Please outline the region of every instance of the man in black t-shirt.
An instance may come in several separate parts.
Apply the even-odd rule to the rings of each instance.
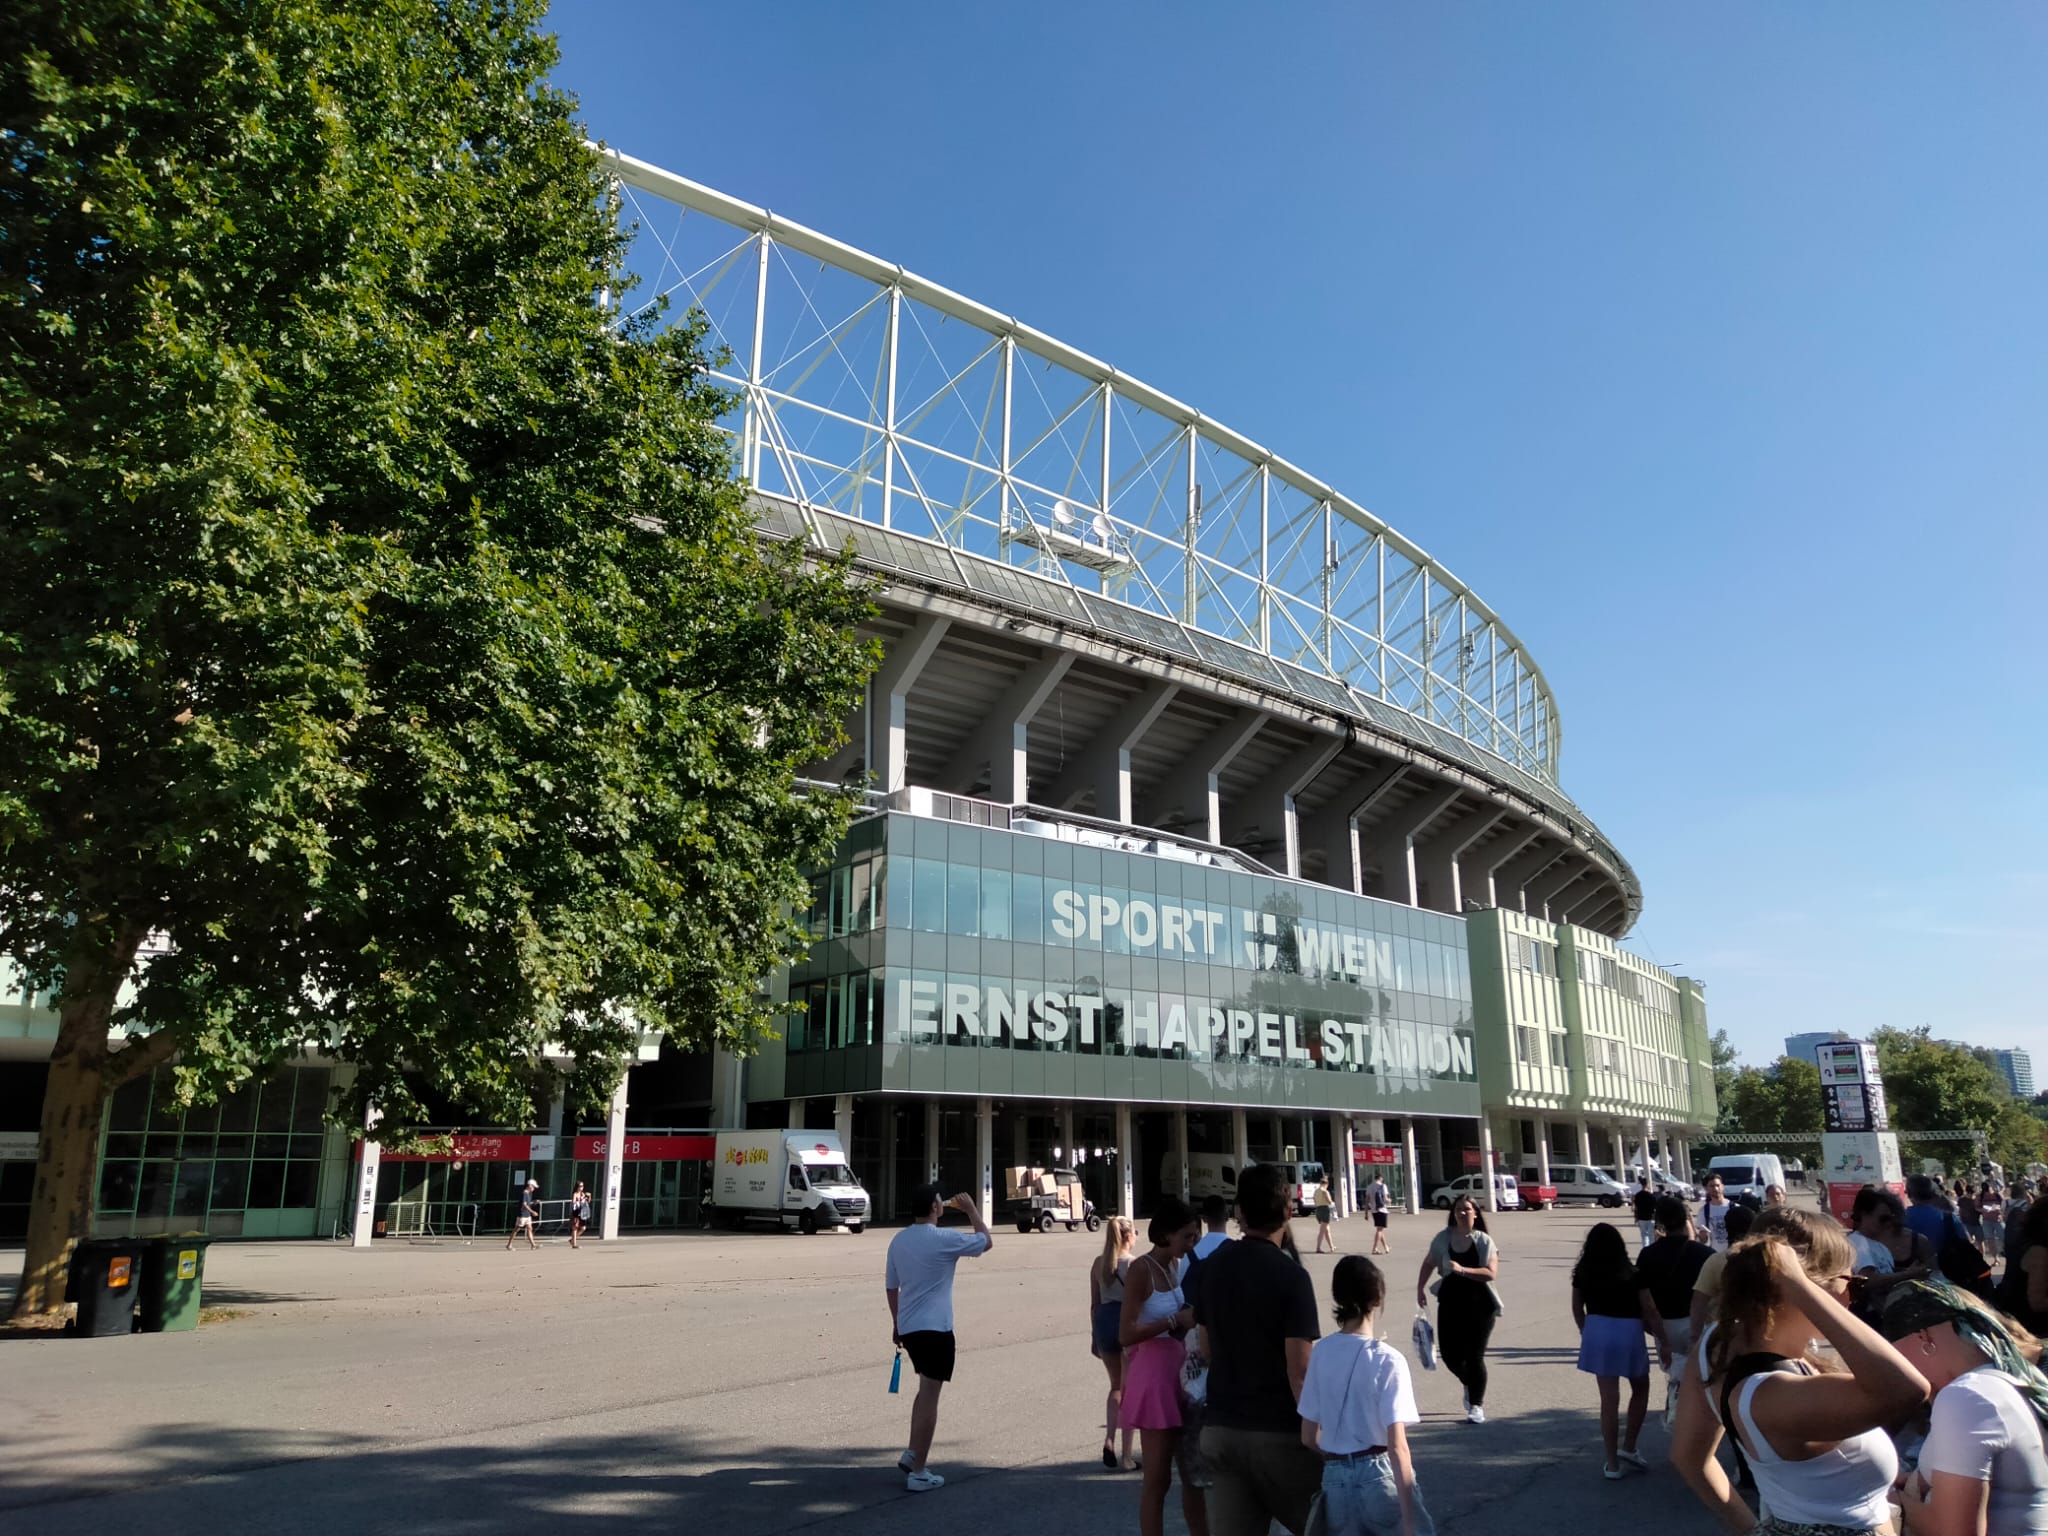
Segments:
[[[1664,1339],[1660,1346],[1660,1362],[1667,1374],[1667,1413],[1675,1406],[1673,1395],[1677,1383],[1682,1380],[1684,1363],[1692,1342],[1690,1313],[1695,1283],[1714,1249],[1693,1239],[1689,1211],[1682,1199],[1667,1194],[1656,1199],[1654,1209],[1658,1237],[1639,1257],[1636,1273],[1637,1289],[1648,1293],[1654,1309],[1663,1321]]]
[[[1656,1219],[1655,1208],[1658,1198],[1652,1188],[1650,1175],[1646,1172],[1641,1178],[1633,1199],[1634,1216],[1639,1230],[1639,1252],[1647,1250],[1656,1238]]]
[[[521,1202],[519,1211],[515,1218],[513,1233],[508,1239],[506,1246],[508,1251],[512,1248],[517,1237],[523,1232],[531,1248],[538,1248],[535,1233],[538,1217],[539,1186],[537,1180],[529,1179],[521,1192]]]
[[[1244,1236],[1205,1259],[1193,1303],[1203,1349],[1210,1364],[1205,1426],[1200,1441],[1213,1481],[1207,1504],[1214,1536],[1265,1536],[1273,1519],[1299,1536],[1322,1475],[1321,1457],[1303,1445],[1297,1403],[1312,1347],[1320,1332],[1312,1284],[1305,1270],[1278,1247],[1287,1225],[1288,1205],[1280,1168],[1263,1164],[1244,1171],[1238,1183],[1239,1220]]]

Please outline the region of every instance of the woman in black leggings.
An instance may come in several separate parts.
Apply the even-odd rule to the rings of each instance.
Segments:
[[[1466,1421],[1477,1425],[1486,1422],[1483,1407],[1487,1384],[1485,1353],[1499,1310],[1492,1284],[1498,1273],[1498,1249],[1487,1231],[1485,1220],[1472,1199],[1460,1196],[1451,1207],[1446,1229],[1435,1237],[1418,1273],[1417,1306],[1426,1309],[1428,1284],[1433,1273],[1439,1279],[1438,1344],[1445,1365],[1465,1388]]]

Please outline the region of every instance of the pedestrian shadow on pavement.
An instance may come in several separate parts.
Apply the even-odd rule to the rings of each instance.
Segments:
[[[762,1536],[818,1525],[842,1536],[955,1536],[964,1520],[978,1536],[1055,1530],[1066,1536],[1127,1531],[1137,1518],[1138,1479],[1106,1473],[1079,1451],[1075,1460],[991,1468],[935,1457],[948,1488],[910,1496],[889,1452],[864,1445],[875,1426],[818,1424],[795,1393],[774,1446],[647,1431],[595,1436],[544,1420],[498,1431],[496,1437],[411,1443],[341,1429],[162,1427],[136,1434],[111,1424],[89,1479],[79,1476],[76,1443],[38,1455],[34,1442],[11,1441],[17,1454],[0,1462],[0,1528],[17,1521],[40,1536],[81,1536],[140,1524],[227,1536],[289,1528],[317,1536],[560,1536],[566,1531],[673,1529]],[[1653,1520],[1663,1536],[1711,1536],[1713,1526],[1666,1464],[1662,1425],[1654,1418],[1642,1446],[1654,1469],[1619,1483],[1604,1482],[1589,1382],[1586,1406],[1502,1415],[1481,1426],[1431,1421],[1414,1432],[1419,1480],[1440,1531],[1475,1536],[1530,1522],[1584,1536],[1637,1536]],[[1169,1500],[1169,1532],[1181,1531],[1177,1494]]]

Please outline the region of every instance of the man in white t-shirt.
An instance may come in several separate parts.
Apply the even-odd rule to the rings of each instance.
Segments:
[[[892,1318],[892,1343],[908,1354],[919,1382],[911,1413],[910,1443],[897,1462],[911,1492],[931,1491],[943,1486],[944,1478],[925,1469],[936,1426],[939,1398],[944,1384],[952,1378],[956,1350],[953,1330],[952,1287],[957,1260],[986,1253],[992,1246],[992,1235],[973,1201],[963,1193],[946,1202],[938,1184],[923,1184],[913,1195],[913,1208],[922,1213],[888,1245],[884,1286]],[[973,1227],[971,1232],[942,1229],[938,1222],[948,1205],[965,1215]]]
[[[1700,1225],[1705,1229],[1707,1243],[1718,1253],[1726,1253],[1731,1245],[1726,1224],[1731,1202],[1726,1199],[1724,1183],[1719,1175],[1710,1173],[1704,1183],[1705,1198],[1701,1206]]]

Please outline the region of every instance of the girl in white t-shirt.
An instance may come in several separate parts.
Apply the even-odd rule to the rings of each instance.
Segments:
[[[1372,1322],[1385,1297],[1385,1279],[1370,1259],[1352,1254],[1339,1261],[1331,1280],[1338,1332],[1325,1337],[1314,1346],[1298,1403],[1304,1443],[1324,1456],[1321,1496],[1329,1536],[1434,1536],[1435,1528],[1416,1485],[1405,1426],[1419,1422],[1407,1360],[1373,1333]]]
[[[2016,1536],[2048,1530],[2048,1383],[2038,1366],[2040,1342],[1944,1280],[1908,1281],[1886,1302],[1883,1328],[1935,1389],[1928,1432],[1919,1456],[1917,1473],[1907,1475],[1899,1492],[1907,1536]]]

